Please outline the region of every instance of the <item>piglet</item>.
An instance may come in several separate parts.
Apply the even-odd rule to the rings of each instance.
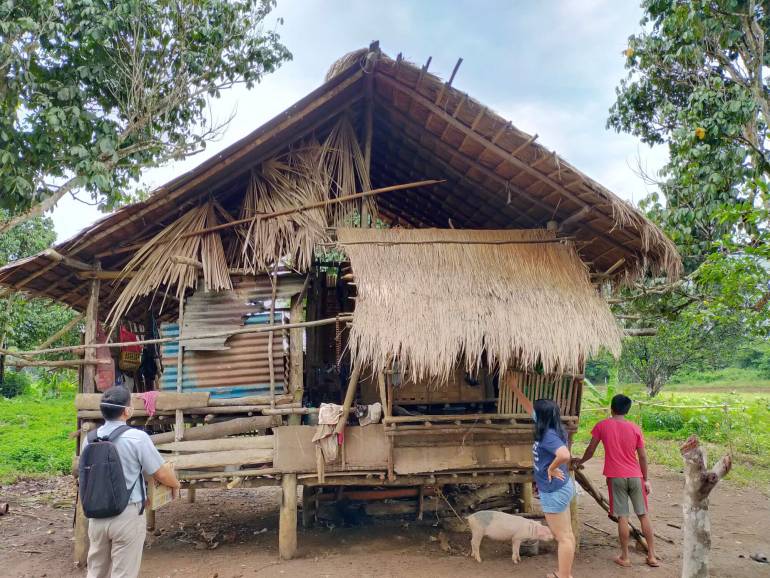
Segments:
[[[484,537],[488,537],[494,540],[503,541],[512,541],[512,560],[516,565],[521,559],[519,549],[522,541],[534,539],[548,541],[553,540],[554,536],[548,527],[534,521],[518,516],[491,510],[487,510],[474,513],[466,518],[470,527],[472,534],[471,542],[472,554],[477,561],[481,563],[480,545]]]

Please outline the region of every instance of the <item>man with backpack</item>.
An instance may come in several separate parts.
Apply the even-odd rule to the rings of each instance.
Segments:
[[[145,510],[146,492],[143,474],[172,489],[173,496],[177,497],[180,485],[172,469],[167,466],[147,434],[125,424],[133,415],[131,396],[127,389],[119,386],[106,390],[101,398],[100,409],[105,421],[104,425],[89,433],[80,454],[79,469],[80,500],[89,524],[88,578],[135,578],[139,573],[146,530]]]

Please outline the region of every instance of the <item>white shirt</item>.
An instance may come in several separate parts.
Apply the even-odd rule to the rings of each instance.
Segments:
[[[152,477],[165,462],[155,447],[148,434],[135,428],[131,428],[123,433],[114,443],[120,459],[126,483],[128,489],[133,489],[129,498],[129,503],[142,502],[142,488],[140,484],[144,484],[142,473]],[[102,438],[107,436],[117,428],[126,424],[122,421],[107,421],[97,429],[97,437]],[[81,450],[88,444],[87,439]]]

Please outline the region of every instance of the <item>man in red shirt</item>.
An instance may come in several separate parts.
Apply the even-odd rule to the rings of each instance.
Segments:
[[[639,427],[625,418],[631,407],[633,401],[625,395],[620,394],[613,397],[611,404],[612,417],[603,420],[596,424],[592,431],[592,439],[579,463],[581,465],[593,457],[595,451],[601,441],[605,452],[604,475],[607,479],[611,514],[617,517],[621,554],[614,560],[619,566],[630,567],[629,548],[630,533],[628,520],[630,515],[629,499],[639,520],[648,545],[647,565],[658,568],[659,564],[654,552],[654,535],[648,512],[647,497],[650,491],[650,483],[647,477],[647,460],[643,435]]]

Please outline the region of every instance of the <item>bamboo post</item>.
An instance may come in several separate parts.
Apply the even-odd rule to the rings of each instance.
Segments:
[[[313,523],[313,512],[316,502],[316,489],[310,485],[303,484],[302,489],[302,527],[308,529],[312,527]]]
[[[275,372],[273,356],[273,347],[274,335],[271,333],[269,337],[267,349],[270,387],[270,404],[271,408],[275,408]],[[277,277],[278,263],[276,262],[273,273],[270,277],[271,283],[271,302],[269,314],[269,325],[273,326],[275,318],[275,303],[277,292],[278,279]]]
[[[84,337],[85,344],[92,344],[96,343],[98,319],[100,280],[95,279],[90,282],[90,294],[86,312],[85,339]],[[92,363],[86,363],[83,368],[82,377],[82,381],[80,389],[81,393],[94,393],[96,390],[95,378],[96,372],[96,365]],[[84,354],[84,361],[89,362],[94,362],[97,356],[95,348],[87,348]]]
[[[292,396],[295,403],[301,403],[304,391],[304,365],[303,342],[305,332],[303,328],[290,329],[289,348],[290,361],[289,386],[289,392]],[[292,324],[304,321],[305,315],[303,291],[292,298],[290,313],[290,321]],[[301,415],[291,415],[288,421],[289,425],[300,425],[301,421]]]
[[[364,107],[365,105],[364,132],[364,161],[366,165],[368,176],[371,177],[371,164],[373,133],[373,92],[374,70],[370,70],[365,80],[365,89],[366,93]],[[360,204],[361,228],[368,228],[370,225],[369,221],[370,217],[366,202],[362,197]]]
[[[524,513],[533,513],[533,491],[532,482],[528,481],[521,485],[521,492],[523,508]]]
[[[279,554],[281,559],[288,560],[292,559],[296,553],[297,545],[297,476],[294,472],[290,474],[283,474],[281,483],[282,491],[279,520]]]
[[[178,393],[181,393],[183,388],[183,365],[184,347],[181,339],[183,327],[185,297],[182,295],[179,302],[178,327],[178,335],[179,339],[178,343],[177,362],[176,389]],[[175,441],[179,441],[183,439],[184,431],[184,419],[183,410],[177,409],[175,413]],[[148,528],[149,526],[149,516],[148,518]],[[272,338],[272,334],[269,336]]]

